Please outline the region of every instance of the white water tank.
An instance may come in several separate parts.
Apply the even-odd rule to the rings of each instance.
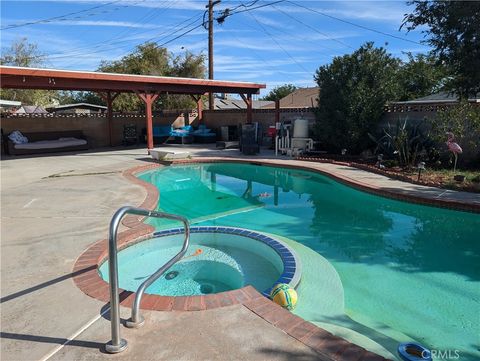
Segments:
[[[294,122],[294,126],[293,137],[296,138],[308,138],[308,119],[301,118],[297,118]]]

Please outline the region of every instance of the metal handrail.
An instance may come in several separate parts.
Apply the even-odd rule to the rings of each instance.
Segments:
[[[128,327],[137,327],[143,324],[144,321],[139,312],[140,304],[143,294],[148,287],[166,271],[183,257],[188,248],[190,236],[190,227],[187,219],[181,216],[161,212],[153,211],[127,206],[125,206],[116,211],[110,223],[109,232],[109,272],[110,294],[110,304],[111,308],[110,312],[112,340],[106,344],[106,351],[110,353],[118,353],[124,351],[127,347],[127,341],[120,338],[120,322],[118,282],[117,236],[117,233],[120,222],[125,214],[131,214],[140,215],[148,217],[164,218],[183,222],[185,229],[185,237],[181,251],[153,274],[145,281],[140,286],[137,291],[132,312],[132,319],[126,322]]]

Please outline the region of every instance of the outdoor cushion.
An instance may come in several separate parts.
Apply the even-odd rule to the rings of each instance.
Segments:
[[[166,137],[170,136],[172,131],[172,127],[170,126],[154,126],[153,129],[153,136],[156,137]]]
[[[193,130],[193,127],[191,126],[185,126],[177,129],[175,129],[171,132],[171,136],[182,137],[188,136],[192,134]]]
[[[15,144],[15,149],[46,149],[61,148],[75,146],[83,145],[87,144],[87,140],[70,137],[66,137],[64,138],[60,138],[56,140],[49,140],[39,141],[21,144]]]
[[[8,137],[14,144],[23,144],[28,143],[28,138],[23,135],[20,131],[16,130],[13,130]]]

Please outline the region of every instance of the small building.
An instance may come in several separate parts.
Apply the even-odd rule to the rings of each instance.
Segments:
[[[12,112],[12,113],[18,109],[21,105],[21,102],[19,101],[15,101],[0,99],[0,112],[3,113],[8,112]]]
[[[247,105],[243,99],[237,99],[232,97],[227,94],[223,94],[219,96],[216,95],[214,99],[214,110],[221,110],[242,109],[246,109]],[[259,109],[264,107],[268,105],[274,105],[274,102],[270,101],[252,100],[252,109]],[[209,110],[209,103],[207,100],[205,107]]]
[[[407,101],[390,102],[385,109],[387,113],[394,112],[398,113],[403,112],[435,112],[448,106],[457,104],[459,100],[457,95],[454,93],[445,91],[436,93],[423,97]],[[475,96],[468,98],[468,102],[480,105],[480,93]]]
[[[320,91],[319,87],[309,87],[307,88],[301,88],[296,90],[290,94],[281,99],[280,100],[280,108],[313,108],[318,106],[318,102],[319,92]],[[273,101],[272,103],[261,107],[267,109],[275,108],[275,104]]]
[[[48,114],[48,113],[43,107],[36,105],[24,105],[14,112],[14,114]]]
[[[74,104],[56,105],[47,107],[47,110],[52,113],[61,114],[99,114],[106,113],[108,107],[99,105],[86,103],[76,103]]]

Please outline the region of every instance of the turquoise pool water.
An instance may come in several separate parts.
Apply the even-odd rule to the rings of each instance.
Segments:
[[[233,163],[213,163],[170,167],[143,173],[140,178],[157,186],[160,191],[159,209],[188,217],[191,222],[201,225],[236,226],[280,235],[294,240],[323,256],[331,263],[340,277],[344,296],[344,312],[352,322],[376,334],[376,342],[390,344],[392,339],[398,342],[414,340],[438,350],[460,350],[461,359],[470,360],[479,359],[480,309],[480,215],[406,203],[368,194],[343,185],[316,173],[289,169]],[[341,324],[344,320],[332,318],[314,305],[322,303],[322,285],[308,281],[309,277],[305,274],[299,289],[299,303],[296,312],[307,320],[320,323]],[[172,224],[150,220],[157,228],[168,227]],[[312,289],[316,292],[317,297],[312,297]],[[315,269],[311,263],[309,269]]]
[[[252,239],[238,235],[217,233],[192,233],[190,239],[190,245],[187,253],[182,260],[175,264],[161,277],[148,288],[147,293],[169,296],[183,296],[209,294],[232,290],[251,285],[260,290],[270,289],[283,271],[283,263],[279,255],[270,247]],[[166,263],[179,252],[183,241],[183,234],[157,237],[137,243],[123,250],[118,253],[119,286],[124,289],[135,292],[142,283],[162,265]],[[102,264],[99,270],[101,277],[108,282],[108,261]]]

